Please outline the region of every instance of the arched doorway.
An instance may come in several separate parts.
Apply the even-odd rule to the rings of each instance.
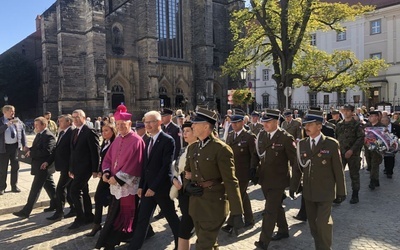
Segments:
[[[111,106],[112,110],[115,110],[119,104],[120,105],[121,103],[125,103],[125,101],[124,91],[123,87],[117,84],[115,86],[114,84],[111,90]]]
[[[176,96],[175,97],[175,107],[178,108],[185,108],[184,94],[182,89],[180,88],[176,88],[175,91]]]
[[[160,105],[163,109],[163,107],[167,107],[170,108],[171,106],[171,100],[167,95],[167,89],[164,87],[160,87],[159,90]]]

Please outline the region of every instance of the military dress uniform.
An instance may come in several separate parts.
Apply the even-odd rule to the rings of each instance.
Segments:
[[[250,129],[250,130],[254,135],[258,135],[258,134],[262,129],[263,131],[263,126],[262,124],[257,122],[258,123],[251,123],[248,125]]]
[[[347,123],[344,119],[337,124],[335,132],[336,136],[339,143],[343,167],[345,168],[346,164],[348,164],[350,174],[351,184],[353,192],[351,201],[349,202],[353,204],[358,202],[358,193],[360,189],[360,173],[359,175],[361,157],[360,156],[361,150],[364,143],[364,132],[361,123],[353,119]],[[352,156],[346,160],[345,155],[348,150],[352,150],[353,152]]]
[[[235,136],[235,131],[231,131],[228,135],[226,143],[232,148],[234,155],[235,166],[235,170],[236,176],[239,182],[240,191],[242,199],[244,212],[244,217],[245,225],[249,226],[254,224],[253,214],[249,197],[246,191],[248,186],[249,180],[249,171],[251,167],[256,168],[258,164],[258,159],[257,155],[255,151],[255,135],[249,131],[242,129],[239,134],[240,135]],[[229,226],[233,225],[230,217],[227,222]],[[234,122],[233,117],[231,122]]]
[[[293,139],[302,139],[301,123],[298,121],[292,118],[290,122],[287,122],[286,120],[282,122],[281,128],[285,130],[287,132],[295,138]],[[290,116],[292,115],[291,111],[287,111],[283,114],[286,116]]]
[[[339,145],[337,141],[320,133],[318,141],[312,151],[310,137],[303,139],[298,143],[297,150],[297,158],[299,163],[299,167],[293,169],[293,181],[290,188],[291,194],[296,191],[300,183],[301,178],[303,175],[303,195],[306,205],[306,210],[311,233],[314,239],[316,249],[319,250],[331,249],[333,232],[332,227],[333,221],[331,217],[331,210],[333,199],[340,197],[343,201],[346,194],[346,190],[344,172],[341,160]],[[309,119],[306,115],[304,124]],[[321,120],[321,124],[323,119],[321,113]]]
[[[191,182],[197,186],[203,188],[201,196],[191,195],[189,201],[189,214],[193,220],[197,236],[196,249],[201,250],[217,249],[217,236],[229,212],[233,216],[243,214],[242,200],[240,195],[239,184],[235,174],[235,164],[232,149],[222,141],[211,134],[210,136],[201,141],[191,144],[188,149],[185,171],[191,172]],[[200,118],[203,114],[196,110],[196,117]],[[191,121],[195,123],[196,119]]]
[[[290,174],[289,161],[292,167],[296,162],[296,155],[295,142],[293,137],[285,131],[278,127],[272,137],[268,132],[264,130],[259,133],[256,143],[256,149],[261,161],[258,171],[260,185],[266,201],[265,210],[263,217],[262,228],[259,241],[254,244],[259,247],[266,249],[270,241],[273,240],[272,235],[276,223],[278,228],[278,234],[279,238],[288,238],[288,225],[286,220],[284,208],[282,206],[282,200],[285,190],[290,184]],[[267,121],[269,117],[278,120],[281,112],[273,110],[267,110],[266,115],[262,118],[262,122]]]

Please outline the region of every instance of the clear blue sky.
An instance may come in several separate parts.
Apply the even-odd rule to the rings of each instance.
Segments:
[[[36,28],[35,20],[37,15],[41,14],[53,4],[57,0],[1,0],[0,17],[0,54],[2,53],[34,32]]]

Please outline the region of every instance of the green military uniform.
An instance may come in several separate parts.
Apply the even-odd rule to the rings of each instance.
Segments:
[[[278,127],[274,135],[269,139],[268,133],[264,130],[259,133],[256,144],[257,146],[257,152],[260,156],[261,160],[260,166],[258,171],[259,175],[259,182],[266,200],[265,211],[263,216],[262,229],[260,236],[260,241],[267,247],[271,239],[276,223],[278,227],[278,233],[288,235],[288,226],[285,215],[285,212],[282,206],[282,198],[285,188],[290,185],[290,175],[289,162],[292,167],[296,161],[296,152],[294,138],[285,131]]]
[[[362,147],[364,143],[364,132],[360,122],[355,120],[352,117],[352,121],[347,122],[344,120],[340,121],[336,126],[335,134],[340,146],[340,150],[341,154],[343,167],[344,167],[348,164],[350,174],[352,190],[355,191],[360,191],[360,176],[359,172],[360,168],[360,154]],[[348,150],[352,150],[353,153],[351,157],[347,159],[345,158],[345,154]]]
[[[365,146],[365,156],[368,167],[370,171],[370,183],[369,188],[373,189],[377,186],[379,186],[379,166],[382,162],[383,158],[382,154],[376,151],[368,150],[367,146],[366,148]],[[382,123],[378,122],[377,124],[373,125],[370,123],[367,124],[366,127],[385,127]]]
[[[313,151],[312,151],[309,137],[304,139],[299,142],[297,150],[297,155],[299,163],[303,165],[298,168],[293,168],[293,181],[290,188],[291,192],[296,192],[303,174],[303,196],[305,200],[307,215],[311,232],[315,242],[315,248],[319,250],[331,249],[332,239],[332,226],[333,222],[331,216],[331,210],[332,202],[337,196],[346,196],[346,191],[344,173],[338,143],[334,138],[324,136],[321,132],[321,136]]]
[[[198,239],[196,243],[196,249],[199,250],[205,249],[209,250],[216,246],[216,242],[219,231],[223,224],[230,210],[231,215],[239,215],[243,214],[243,210],[238,181],[235,174],[235,167],[233,153],[232,149],[222,141],[212,135],[210,135],[206,140],[191,144],[188,149],[185,171],[191,172],[191,181],[196,183],[200,186],[205,186],[201,196],[190,196],[189,207],[189,213],[193,220]]]
[[[292,119],[290,122],[284,121],[281,126],[284,130],[294,137],[294,139],[301,139],[303,138],[301,128],[301,124],[299,121]]]
[[[248,126],[250,127],[250,131],[255,135],[259,135],[258,134],[262,129],[263,131],[263,126],[262,124],[257,122],[258,123],[250,123]]]
[[[244,220],[246,225],[254,224],[253,214],[249,197],[246,191],[248,186],[249,180],[249,171],[251,167],[257,168],[258,162],[258,158],[255,149],[255,135],[251,131],[247,131],[244,129],[235,137],[235,131],[231,131],[228,135],[226,142],[232,149],[234,154],[235,170],[236,176],[239,182],[240,191],[242,199],[244,212]],[[232,226],[232,221],[231,216],[228,220],[227,224]]]

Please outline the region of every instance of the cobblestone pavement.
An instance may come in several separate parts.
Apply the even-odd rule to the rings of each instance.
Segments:
[[[340,205],[333,207],[334,233],[333,249],[341,250],[350,249],[400,249],[400,231],[399,227],[400,207],[400,175],[399,164],[396,164],[395,173],[392,179],[387,179],[385,175],[381,174],[380,179],[380,186],[373,191],[368,190],[369,174],[366,170],[360,170],[361,178],[360,203],[353,205],[348,204],[351,193],[348,171],[346,170],[348,193],[348,199]],[[38,207],[34,209],[29,219],[21,219],[12,215],[11,211],[16,211],[25,203],[30,184],[23,188],[23,192],[18,194],[8,193],[0,197],[0,249],[93,249],[98,237],[90,238],[83,236],[91,230],[90,224],[77,230],[68,230],[67,227],[73,222],[72,218],[52,223],[45,219],[52,214],[43,212],[43,207]],[[242,230],[239,237],[230,236],[221,231],[219,239],[220,249],[255,249],[254,242],[258,240],[262,221],[262,212],[264,208],[264,199],[259,186],[250,186],[249,191],[256,222],[254,227],[246,231]],[[286,199],[284,203],[288,222],[290,229],[290,238],[270,243],[270,249],[295,250],[311,250],[315,247],[307,223],[297,221],[291,217],[296,215],[300,204],[300,199],[294,200]],[[151,223],[157,235],[146,241],[142,249],[173,249],[173,239],[165,218]],[[29,181],[29,172],[26,166],[22,170],[20,176],[24,175],[24,181]],[[44,191],[42,193],[40,206],[48,205]],[[97,184],[97,180],[91,180],[90,189],[94,190]],[[196,237],[192,237],[191,241],[193,250]],[[126,249],[126,245],[122,244],[118,249]]]

